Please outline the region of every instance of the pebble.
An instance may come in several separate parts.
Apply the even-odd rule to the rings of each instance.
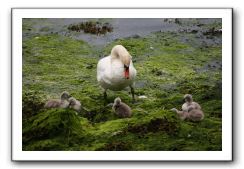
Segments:
[[[147,99],[148,97],[144,95],[142,95],[137,97],[140,99]]]

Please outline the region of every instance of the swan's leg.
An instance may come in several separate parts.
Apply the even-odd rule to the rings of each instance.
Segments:
[[[134,88],[133,86],[130,86],[131,90],[132,98],[132,102],[135,103]]]
[[[105,102],[107,99],[107,92],[106,94],[107,89],[104,89],[104,93],[103,91],[104,97]]]
[[[104,89],[103,96],[104,94],[104,106],[106,106],[107,102],[107,92],[106,94],[107,89]]]

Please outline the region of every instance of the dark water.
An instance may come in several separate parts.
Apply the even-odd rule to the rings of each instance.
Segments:
[[[217,43],[221,43],[221,38],[206,38],[203,34],[208,28],[203,26],[207,25],[221,22],[221,19],[179,19],[176,21],[175,19],[153,18],[103,18],[99,19],[71,18],[48,18],[42,19],[35,18],[31,19],[23,19],[23,24],[27,25],[27,29],[24,29],[23,34],[23,39],[27,38],[31,36],[49,34],[59,34],[71,37],[75,39],[80,39],[85,41],[94,46],[104,46],[108,43],[120,38],[133,37],[143,37],[153,32],[159,32],[157,31],[165,32],[169,31],[178,33],[185,32],[195,33],[197,38],[204,43],[211,45]],[[75,24],[86,21],[91,21],[89,20],[102,22],[106,22],[110,23],[113,27],[113,32],[98,36],[96,35],[84,33],[83,31],[79,32],[75,32],[68,30],[68,25]],[[181,39],[184,42],[188,42],[189,40],[183,36]]]

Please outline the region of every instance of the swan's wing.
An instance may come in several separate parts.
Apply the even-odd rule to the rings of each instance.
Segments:
[[[106,56],[108,57],[103,58],[100,60],[99,61],[97,67],[97,80],[101,85],[101,83],[110,84],[111,82],[111,56]]]
[[[105,70],[101,62],[101,60],[100,60],[97,65],[97,81],[101,81],[101,79],[103,75]]]
[[[100,81],[101,81],[101,79],[105,76],[106,70],[107,66],[108,68],[108,61],[107,57],[100,59],[97,65],[97,80]]]

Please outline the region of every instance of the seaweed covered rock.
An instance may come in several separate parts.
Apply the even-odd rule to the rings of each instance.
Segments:
[[[111,120],[113,120],[117,118],[111,108],[112,107],[99,107],[101,108],[86,111],[81,115],[86,118],[87,118],[90,122],[95,123],[105,122]]]
[[[24,120],[31,117],[36,114],[43,109],[45,102],[44,96],[42,94],[35,91],[30,91],[32,90],[25,92],[22,95],[22,116],[23,120]]]
[[[130,151],[133,147],[132,148],[132,144],[130,141],[129,143],[125,141],[121,141],[118,140],[114,141],[113,141],[104,145],[105,146],[98,149],[100,151]]]
[[[84,132],[83,126],[82,126],[80,121],[86,121],[86,119],[81,118],[77,116],[75,111],[68,109],[53,109],[39,113],[35,116],[33,116],[23,129],[23,149],[29,149],[30,147],[26,147],[24,146],[34,141],[43,142],[49,146],[50,140],[54,139],[57,143],[51,145],[55,146],[60,144],[63,146],[67,146],[67,147],[71,144],[79,143],[81,138],[83,138]],[[41,147],[35,147],[35,150],[44,150],[45,146],[42,145]],[[52,148],[55,149],[54,147]]]
[[[164,150],[164,140],[167,138],[177,136],[181,126],[180,122],[174,114],[168,111],[164,110],[160,110],[153,113],[144,113],[135,111],[135,117],[124,119],[111,120],[102,124],[98,124],[95,131],[93,132],[93,136],[95,135],[101,142],[100,147],[94,150],[113,151],[127,151],[150,150]],[[90,142],[97,142],[98,139],[95,140]],[[155,145],[156,141],[159,145]]]
[[[209,150],[221,151],[222,147],[222,54],[221,37],[216,34],[216,30],[221,30],[222,20],[212,24],[190,20],[188,23],[180,19],[180,28],[187,31],[161,31],[133,37],[120,37],[102,47],[95,47],[76,36],[79,33],[68,30],[53,34],[36,32],[33,34],[36,24],[44,23],[29,19],[23,19],[23,125],[23,149],[32,151],[41,150],[57,150],[94,151],[98,150],[143,151],[205,151]],[[148,99],[137,99],[136,104],[129,104],[128,90],[109,93],[108,103],[113,102],[114,98],[119,97],[132,108],[132,118],[119,119],[110,107],[104,107],[102,92],[97,83],[96,76],[96,66],[99,56],[109,55],[111,48],[118,44],[125,46],[132,56],[138,72],[135,88],[135,96],[145,95]],[[183,122],[178,119],[176,114],[168,110],[174,107],[179,109],[183,103],[182,96],[186,93],[192,93],[201,106],[205,114],[205,120],[198,123],[187,121]],[[60,109],[42,110],[47,96],[54,96],[62,90],[67,90],[80,101],[85,110],[77,115],[75,111],[70,109]],[[94,33],[101,25],[94,22],[94,24],[87,23],[87,27]],[[76,27],[81,25],[70,25],[70,29],[77,31]],[[204,30],[209,31],[207,35],[203,35]],[[95,38],[88,38],[92,44]],[[51,30],[53,24],[48,24]],[[45,25],[40,26],[46,29]],[[47,19],[42,21],[49,22]],[[175,26],[179,25],[172,22]],[[196,24],[201,26],[195,27]]]
[[[177,119],[175,115],[167,111],[158,111],[158,113],[151,115],[150,114],[146,117],[144,117],[145,121],[134,123],[129,124],[128,128],[128,132],[135,133],[141,135],[143,135],[150,132],[163,132],[169,135],[177,135],[177,134],[179,130],[180,123],[178,119]]]
[[[79,32],[82,30],[85,32],[83,33],[97,34],[95,35],[106,34],[108,32],[113,32],[113,26],[109,23],[105,22],[107,23],[103,23],[96,21],[98,22],[87,21],[86,22],[82,22],[77,24],[72,24],[68,26],[68,30]]]

